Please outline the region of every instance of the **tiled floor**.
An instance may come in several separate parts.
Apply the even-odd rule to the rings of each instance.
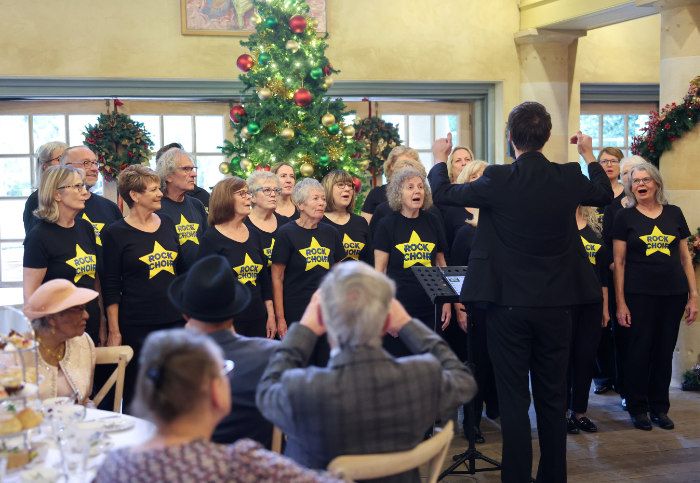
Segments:
[[[572,435],[568,436],[567,458],[569,482],[631,481],[648,483],[671,482],[700,482],[700,393],[672,389],[670,416],[676,424],[676,429],[671,431],[662,430],[655,426],[651,432],[637,430],[632,427],[628,414],[621,409],[619,396],[612,392],[599,396],[591,394],[588,415],[598,425],[599,433]],[[498,428],[489,420],[484,420],[482,427],[487,443],[477,446],[478,450],[491,457],[500,460],[501,438]],[[500,482],[500,472],[487,472],[474,475],[457,475],[445,477],[444,482]],[[466,450],[467,443],[462,434],[456,434],[444,466],[451,464],[451,457]],[[533,408],[530,413],[533,430],[533,475],[536,471],[539,455]],[[489,466],[477,460],[477,469]]]

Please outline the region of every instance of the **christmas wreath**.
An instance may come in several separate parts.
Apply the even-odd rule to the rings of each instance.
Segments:
[[[642,131],[641,135],[634,137],[631,148],[633,153],[641,156],[658,167],[662,154],[671,147],[673,142],[681,137],[687,132],[693,129],[700,120],[700,75],[691,82],[688,92],[680,105],[673,103],[665,106],[660,112],[652,111],[650,117]]]
[[[87,126],[84,133],[85,139],[84,144],[96,154],[99,164],[99,170],[107,181],[112,180],[129,165],[140,164],[147,164],[152,153],[153,143],[144,127],[143,123],[134,121],[127,115],[118,112],[117,107],[123,103],[115,99],[113,111],[99,116],[96,124]]]
[[[363,119],[356,118],[354,123],[356,140],[364,143],[367,149],[368,154],[366,159],[369,161],[369,168],[373,176],[382,174],[383,165],[392,149],[402,143],[398,131],[397,127],[379,117],[371,116]]]

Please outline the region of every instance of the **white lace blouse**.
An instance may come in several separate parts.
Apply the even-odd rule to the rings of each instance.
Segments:
[[[39,372],[41,381],[39,391],[41,399],[63,396],[72,397],[77,391],[79,400],[83,400],[90,397],[92,391],[92,387],[96,357],[94,344],[88,333],[67,340],[65,354],[58,366],[53,366],[44,361],[39,351]]]

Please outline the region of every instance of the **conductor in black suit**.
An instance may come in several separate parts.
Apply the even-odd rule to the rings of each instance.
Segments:
[[[536,481],[547,482],[566,482],[566,428],[564,415],[566,402],[566,376],[571,328],[570,306],[601,301],[601,293],[580,239],[574,218],[577,205],[603,206],[611,202],[613,195],[609,180],[592,155],[591,138],[580,133],[575,137],[581,154],[586,159],[590,181],[582,173],[578,163],[555,164],[549,161],[541,152],[551,133],[551,119],[543,105],[533,102],[525,102],[515,107],[508,116],[508,135],[517,160],[511,165],[490,165],[479,180],[464,185],[450,185],[445,162],[437,162],[429,176],[435,203],[480,208],[479,225],[469,258],[467,274],[461,293],[463,303],[480,303],[485,305],[489,353],[493,362],[499,399],[503,439],[502,481],[523,483],[530,480],[532,468],[531,431],[528,414],[530,399],[528,376],[530,372],[541,454]],[[452,142],[447,138],[436,142],[438,152],[446,150]]]

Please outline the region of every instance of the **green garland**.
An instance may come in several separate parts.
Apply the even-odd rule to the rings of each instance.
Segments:
[[[96,124],[87,126],[84,133],[85,139],[84,144],[96,154],[99,164],[99,169],[106,180],[110,181],[117,177],[120,172],[130,165],[139,164],[148,164],[152,151],[153,143],[148,132],[142,123],[134,121],[127,115],[116,112],[116,101],[115,110],[99,116]]]
[[[402,143],[397,127],[379,117],[373,116],[362,119],[356,118],[354,124],[356,133],[355,139],[364,143],[367,150],[370,170],[374,176],[382,174],[383,170],[383,165],[392,149]]]
[[[634,137],[631,147],[632,153],[641,156],[658,167],[662,154],[672,147],[672,143],[694,128],[700,120],[700,97],[698,96],[700,88],[700,75],[691,82],[688,92],[680,105],[673,103],[664,107],[660,112],[652,111],[641,135]]]

